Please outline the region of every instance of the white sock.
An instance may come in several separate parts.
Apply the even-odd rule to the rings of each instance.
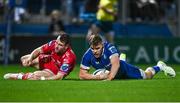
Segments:
[[[152,67],[148,67],[145,71],[146,72],[151,71],[152,75],[155,75],[156,72],[155,71]]]
[[[164,65],[160,64],[158,65],[157,66],[161,69],[159,70],[163,71],[163,66]]]
[[[23,75],[24,74],[19,73],[17,77],[17,79],[22,79]]]

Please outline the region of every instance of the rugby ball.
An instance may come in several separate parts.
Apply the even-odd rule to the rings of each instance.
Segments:
[[[98,69],[92,73],[94,74],[92,75],[99,75],[104,73],[108,74],[110,72],[108,70],[104,69]]]

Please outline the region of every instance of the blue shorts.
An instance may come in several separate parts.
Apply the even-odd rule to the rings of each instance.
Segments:
[[[96,26],[100,28],[102,32],[107,33],[111,31],[113,31],[113,22],[111,21],[101,21],[97,20],[95,23]]]
[[[127,63],[124,61],[120,61],[120,67],[118,73],[116,74],[115,79],[143,79],[143,77],[141,75],[140,68],[137,67]]]

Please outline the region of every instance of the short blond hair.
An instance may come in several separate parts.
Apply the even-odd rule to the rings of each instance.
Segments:
[[[90,41],[90,45],[95,46],[103,42],[103,41],[100,35],[95,35]]]

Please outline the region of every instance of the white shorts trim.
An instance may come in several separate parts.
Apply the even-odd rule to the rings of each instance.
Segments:
[[[143,79],[146,79],[147,78],[145,73],[144,70],[140,69],[139,70]]]

